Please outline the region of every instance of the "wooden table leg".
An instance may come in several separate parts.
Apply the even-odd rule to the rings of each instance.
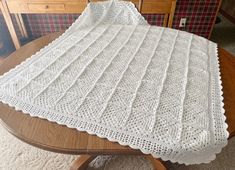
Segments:
[[[153,157],[150,155],[146,155],[145,157],[149,160],[150,160],[153,166],[154,170],[167,170],[167,169],[163,163],[164,162],[159,159],[157,159]]]
[[[81,155],[80,157],[73,162],[71,168],[70,166],[70,170],[86,170],[87,167],[90,162],[94,160],[97,156],[89,155]]]
[[[94,160],[97,156],[89,155],[81,155],[80,157],[73,162],[71,167],[70,170],[86,170],[87,167],[90,162]],[[152,155],[146,155],[145,157],[149,160],[150,160],[153,166],[154,170],[167,170],[163,163],[160,159],[156,159],[151,156]]]

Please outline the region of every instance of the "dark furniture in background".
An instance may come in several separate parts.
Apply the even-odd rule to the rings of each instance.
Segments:
[[[59,31],[64,30],[69,27],[74,20],[79,16],[78,12],[83,10],[86,5],[86,0],[55,0],[57,1],[48,0],[50,1],[42,0],[43,1],[37,0],[32,1],[28,0],[0,0],[0,2],[6,2],[11,4],[9,9],[12,13],[16,13],[20,9],[31,10],[29,11],[40,10],[35,14],[31,14],[19,15],[12,14],[10,17],[12,20],[15,30],[16,34],[12,36],[18,37],[21,40],[29,37],[34,39],[46,34]],[[176,9],[173,21],[173,28],[180,29],[202,36],[209,38],[215,22],[216,16],[220,6],[221,0],[181,0],[177,0]],[[144,16],[150,24],[155,25],[162,25],[164,20],[164,15],[160,15],[146,14]],[[179,28],[180,18],[187,18],[186,28]],[[74,11],[66,12],[66,6],[67,2],[69,4],[74,3]],[[19,26],[19,25],[23,20],[25,24],[25,27]],[[151,2],[158,1],[160,0],[143,0],[143,2],[147,1]],[[76,3],[81,5],[81,9],[76,7]],[[140,0],[131,0],[136,3]],[[25,7],[25,3],[19,3],[23,1],[27,3]],[[22,5],[16,5],[17,3]],[[37,3],[40,1],[42,3]],[[62,13],[64,14],[57,14]]]

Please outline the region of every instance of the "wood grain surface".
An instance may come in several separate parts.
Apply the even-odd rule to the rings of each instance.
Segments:
[[[222,88],[223,93],[224,101],[223,101],[225,105],[224,106],[226,118],[227,119],[226,121],[228,125],[228,131],[230,135],[230,138],[234,136],[235,134],[235,56],[234,56],[225,50],[221,48],[219,48],[219,56],[221,76],[223,89]]]

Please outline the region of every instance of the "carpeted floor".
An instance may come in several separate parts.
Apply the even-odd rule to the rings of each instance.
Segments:
[[[0,169],[3,170],[68,170],[70,165],[72,161],[79,156],[75,156],[59,154],[42,150],[29,145],[19,140],[9,133],[0,125]],[[90,163],[88,170],[152,170],[151,163],[142,156],[99,156],[97,159]],[[167,166],[169,170],[213,170],[230,170],[235,169],[235,138],[232,138],[229,143],[217,157],[214,161],[209,164],[205,164],[189,166],[174,164],[167,162]]]
[[[42,150],[29,145],[19,140],[10,134],[0,125],[0,170],[65,170],[69,169],[71,162],[79,156],[66,155],[54,153]],[[88,170],[151,170],[152,167],[149,161],[144,158],[140,156],[100,156],[90,164]],[[174,164],[167,162],[167,166],[169,170],[235,170],[235,137],[231,139],[230,138],[229,143],[217,157],[214,161],[208,164],[204,164],[189,166]],[[216,25],[212,35],[211,40],[218,43],[222,47],[226,49],[235,55],[235,26],[222,18],[222,22]]]

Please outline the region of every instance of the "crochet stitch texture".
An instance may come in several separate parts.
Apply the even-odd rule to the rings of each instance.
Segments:
[[[112,141],[138,149],[145,153],[149,153],[156,157],[160,157],[164,160],[188,164],[207,162],[213,160],[215,156],[227,143],[228,132],[226,130],[227,126],[225,120],[221,93],[221,86],[216,44],[196,35],[172,29],[145,25],[123,25],[100,23],[87,27],[79,27],[79,22],[75,22],[63,35],[9,72],[0,77],[0,100],[26,113],[53,121],[70,127],[106,138]]]

